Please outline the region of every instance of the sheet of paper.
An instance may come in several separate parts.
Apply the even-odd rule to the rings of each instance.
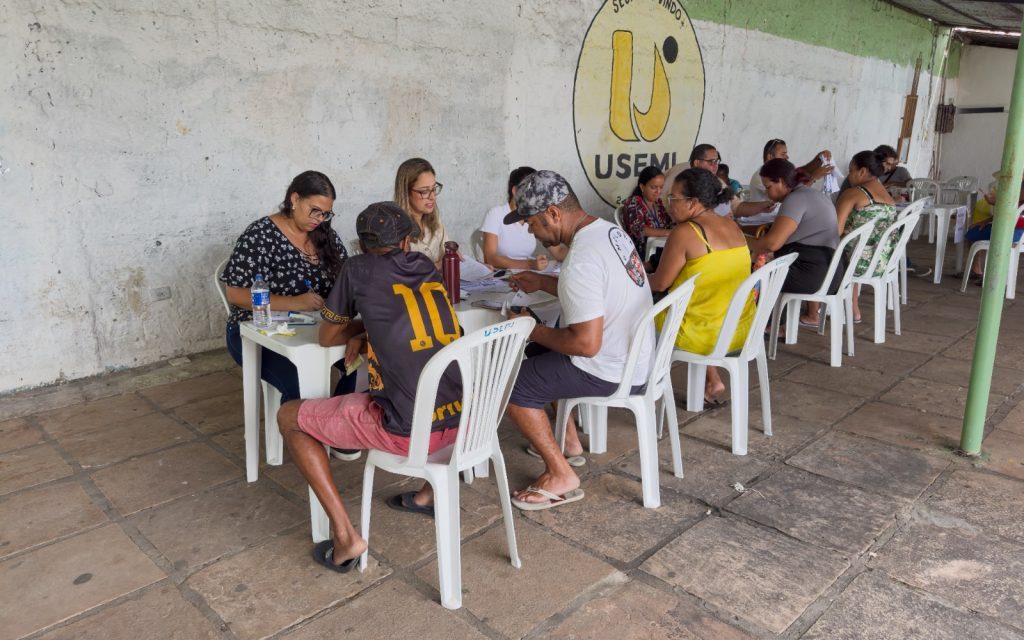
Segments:
[[[966,206],[961,206],[956,211],[956,219],[954,231],[954,243],[962,243],[968,226],[968,210]]]
[[[465,254],[460,264],[460,279],[465,282],[474,282],[488,277],[493,273],[491,269],[471,256]]]

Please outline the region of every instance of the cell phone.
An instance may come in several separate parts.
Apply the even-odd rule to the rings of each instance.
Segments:
[[[493,278],[498,279],[502,278],[507,275],[507,270],[505,269],[500,269],[493,272],[492,276]]]
[[[512,312],[518,314],[524,310],[531,316],[539,323],[541,322],[540,318],[529,307],[517,306],[510,306],[509,309]]]

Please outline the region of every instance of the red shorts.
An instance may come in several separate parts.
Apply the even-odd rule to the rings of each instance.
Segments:
[[[324,399],[304,400],[299,408],[297,421],[300,429],[317,440],[336,449],[375,449],[407,456],[410,438],[389,433],[383,426],[383,410],[372,399],[369,393],[351,393]],[[428,448],[429,453],[455,443],[458,432],[457,427],[431,433]]]

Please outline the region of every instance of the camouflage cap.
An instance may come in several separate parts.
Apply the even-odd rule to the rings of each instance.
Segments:
[[[571,195],[572,191],[568,183],[561,175],[549,170],[542,170],[525,177],[516,185],[515,202],[516,208],[504,217],[504,224],[512,224],[529,218],[546,210],[549,206],[559,204]]]
[[[418,229],[403,209],[396,202],[386,201],[371,204],[357,216],[356,229],[359,238],[367,248],[396,246],[407,236],[418,237]]]

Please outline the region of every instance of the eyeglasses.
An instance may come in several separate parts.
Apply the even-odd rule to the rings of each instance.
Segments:
[[[720,163],[722,159],[718,158],[716,158],[710,159],[702,158],[699,160],[708,164],[716,165]]]
[[[440,194],[443,188],[443,184],[439,183],[435,183],[432,187],[426,187],[415,189],[409,189],[413,192],[417,194],[422,198],[426,199],[433,195],[435,197]]]
[[[312,207],[309,212],[309,216],[314,219],[319,220],[324,223],[328,222],[333,219],[334,215],[335,215],[333,211],[324,211],[316,207]]]
[[[688,200],[694,200],[697,198],[682,196],[678,196],[671,194],[669,194],[666,199],[670,205],[674,202],[682,202]]]

